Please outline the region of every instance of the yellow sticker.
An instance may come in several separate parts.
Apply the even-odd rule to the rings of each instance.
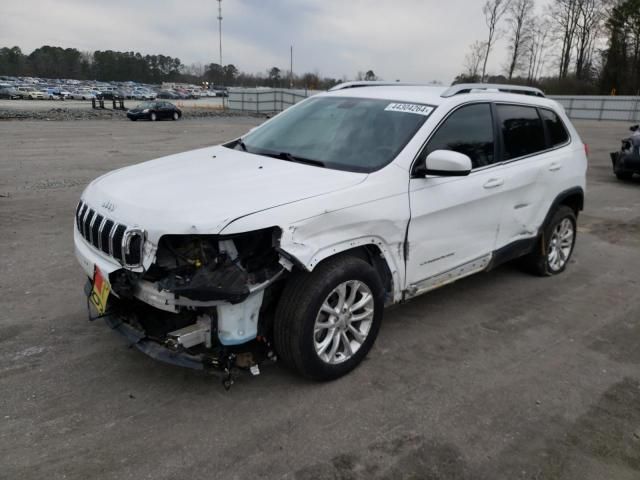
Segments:
[[[110,292],[110,285],[103,275],[99,268],[95,265],[94,270],[93,287],[89,298],[91,303],[95,306],[98,313],[102,315],[106,312],[107,302]]]

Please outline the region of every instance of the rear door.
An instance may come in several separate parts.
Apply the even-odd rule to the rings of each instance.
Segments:
[[[543,171],[548,161],[549,151],[542,119],[537,108],[529,105],[497,103],[495,109],[501,141],[502,158],[504,175],[508,180],[503,190],[504,207],[496,247],[498,249],[518,241],[535,237],[538,229],[537,219],[539,218],[545,195],[545,186],[543,180]]]
[[[167,103],[165,102],[157,102],[156,105],[157,105],[158,115],[161,118],[169,118],[171,114]]]

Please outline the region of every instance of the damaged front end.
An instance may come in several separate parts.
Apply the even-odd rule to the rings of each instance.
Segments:
[[[286,270],[282,265],[278,249],[281,231],[276,227],[230,236],[210,235],[164,235],[158,242],[155,260],[145,272],[138,272],[123,268],[111,272],[108,278],[111,289],[106,317],[107,322],[129,338],[136,347],[156,359],[187,367],[225,372],[225,382],[231,382],[231,371],[236,368],[249,369],[255,374],[261,361],[273,357],[269,341],[271,334],[275,304]]]

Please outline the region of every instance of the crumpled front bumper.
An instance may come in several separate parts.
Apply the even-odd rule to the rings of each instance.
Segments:
[[[171,350],[152,340],[146,338],[143,334],[127,324],[110,315],[104,317],[105,321],[111,328],[124,336],[130,343],[130,344],[143,353],[156,360],[173,365],[199,370],[205,370],[205,364],[201,358],[189,354],[185,352],[178,352]]]
[[[209,370],[206,360],[203,357],[192,355],[184,351],[174,351],[151,339],[147,338],[144,332],[138,330],[121,320],[116,315],[108,314],[101,317],[110,328],[116,331],[126,338],[130,345],[134,347],[143,353],[156,360],[173,365],[199,370]],[[85,293],[88,297],[92,288],[91,281],[87,280],[85,287]],[[212,364],[210,368],[215,368]]]

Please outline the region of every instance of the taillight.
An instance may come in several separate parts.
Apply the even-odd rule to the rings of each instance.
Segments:
[[[584,146],[585,154],[588,158],[590,153],[588,144],[585,143]]]

